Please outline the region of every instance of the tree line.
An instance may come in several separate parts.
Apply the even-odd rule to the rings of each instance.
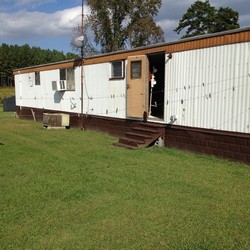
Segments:
[[[13,69],[22,68],[42,64],[50,63],[63,60],[74,59],[78,57],[78,55],[71,53],[64,54],[62,51],[41,49],[40,47],[31,47],[27,44],[22,46],[14,45],[9,45],[4,43],[0,45],[0,86],[14,86],[13,75]]]

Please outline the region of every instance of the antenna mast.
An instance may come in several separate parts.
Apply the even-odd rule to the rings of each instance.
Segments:
[[[84,36],[84,0],[82,0],[82,8],[81,23],[81,31],[83,38]],[[82,60],[84,55],[83,54],[83,45],[81,48],[81,56]]]
[[[83,46],[83,42],[82,40],[81,53],[81,124],[82,130],[84,129],[83,118],[83,87],[84,83],[83,76],[84,78],[83,73],[83,63],[84,55]],[[84,38],[84,0],[82,0],[82,14],[81,25],[81,29],[83,40]]]

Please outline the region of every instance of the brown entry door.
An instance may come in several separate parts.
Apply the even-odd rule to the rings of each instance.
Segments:
[[[143,118],[144,114],[148,114],[149,92],[148,73],[148,59],[146,55],[139,56],[133,56],[128,58],[128,62],[127,87],[127,117],[132,118]]]

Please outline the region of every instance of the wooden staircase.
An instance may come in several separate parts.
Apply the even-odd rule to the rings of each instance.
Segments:
[[[126,132],[124,137],[119,138],[118,142],[113,145],[117,146],[122,147],[130,149],[135,149],[139,147],[147,147],[151,145],[160,137],[164,135],[165,131],[165,127],[166,126],[157,124],[141,122],[134,127],[132,127],[130,132]]]

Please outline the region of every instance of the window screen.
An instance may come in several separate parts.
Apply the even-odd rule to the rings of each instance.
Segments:
[[[75,82],[74,69],[72,68],[68,68],[66,69],[60,69],[60,80],[64,80],[65,81],[66,79],[66,83],[63,84],[66,84],[66,90],[70,90],[74,91],[75,89]]]
[[[143,62],[139,61],[132,61],[131,64],[131,79],[137,79],[141,78],[141,63]]]
[[[40,85],[40,72],[35,72],[35,85]]]
[[[66,80],[66,69],[60,69],[60,80]]]
[[[75,90],[75,86],[74,73],[74,69],[72,68],[68,68],[67,71],[67,77],[66,75],[67,79],[67,90]]]
[[[113,61],[115,62],[111,62],[111,79],[114,78],[122,78],[124,77],[123,72],[123,61]]]

